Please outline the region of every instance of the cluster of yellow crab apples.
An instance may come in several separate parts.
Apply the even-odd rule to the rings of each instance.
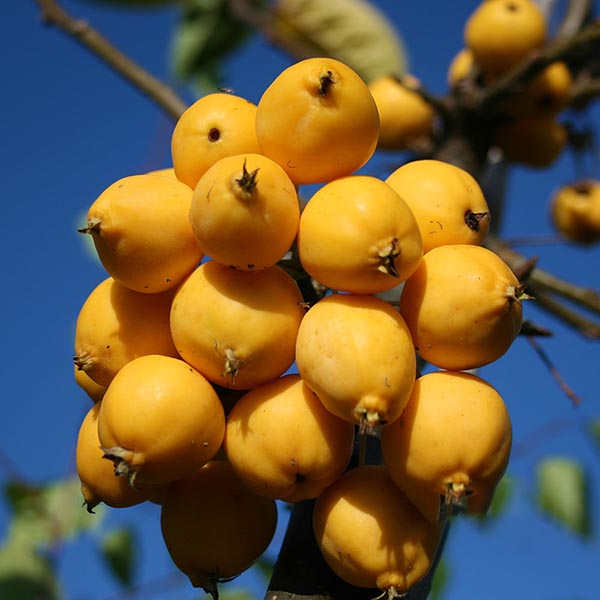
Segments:
[[[202,97],[184,112],[172,132],[172,169],[128,176],[113,183],[91,204],[83,232],[90,235],[108,276],[87,297],[78,315],[74,342],[76,379],[95,401],[80,427],[76,457],[86,506],[128,507],[148,500],[161,505],[161,528],[169,555],[195,586],[217,595],[217,584],[244,572],[267,549],[275,532],[279,504],[314,500],[314,533],[332,571],[351,584],[401,595],[424,577],[432,563],[445,521],[457,512],[485,514],[509,460],[512,424],[500,393],[472,371],[503,357],[521,330],[523,286],[508,266],[483,244],[490,221],[488,206],[476,179],[460,168],[434,160],[415,160],[396,169],[385,179],[357,174],[375,152],[380,132],[379,111],[367,85],[349,66],[327,57],[299,61],[277,75],[256,105],[232,93],[219,92]],[[349,467],[354,447],[369,434],[379,439],[383,463]],[[301,200],[302,185],[316,184],[311,198]],[[434,368],[423,376],[418,370],[418,357]]]

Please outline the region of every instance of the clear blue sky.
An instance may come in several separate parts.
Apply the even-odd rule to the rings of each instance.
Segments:
[[[3,190],[1,253],[3,280],[1,302],[3,353],[0,363],[4,411],[0,423],[0,449],[11,458],[22,477],[42,482],[71,473],[77,428],[90,403],[72,379],[72,342],[75,319],[85,297],[106,274],[86,252],[76,229],[89,205],[103,189],[121,176],[170,165],[169,144],[173,124],[148,100],[71,39],[41,24],[35,0],[5,0],[2,4],[0,50],[2,61],[1,157]],[[468,520],[457,522],[451,533],[446,554],[451,576],[446,598],[453,600],[501,600],[512,598],[535,600],[594,600],[600,588],[598,524],[592,541],[582,542],[538,516],[530,500],[536,461],[549,453],[575,457],[596,474],[591,499],[599,513],[598,467],[600,459],[575,425],[586,415],[600,416],[598,388],[599,344],[584,340],[527,303],[526,317],[553,329],[556,336],[542,344],[584,402],[575,412],[527,343],[519,339],[504,358],[481,372],[505,397],[513,420],[515,448],[548,423],[562,423],[552,436],[513,456],[508,472],[519,481],[516,494],[505,515],[484,530]],[[444,91],[447,64],[462,44],[462,24],[477,4],[475,0],[452,2],[378,0],[378,4],[401,30],[410,55],[410,71],[435,93]],[[141,11],[109,9],[85,0],[63,0],[65,8],[87,20],[124,51],[160,78],[169,79],[166,53],[176,13],[171,9]],[[512,236],[550,234],[547,212],[548,197],[556,186],[573,178],[573,161],[567,155],[546,173],[517,168],[509,182],[506,232]],[[88,535],[64,546],[59,563],[67,600],[106,600],[119,590],[95,557]],[[288,60],[258,39],[232,58],[227,67],[227,86],[254,102]],[[109,513],[104,525],[134,521],[142,540],[139,582],[147,581],[175,571],[160,539],[157,506],[146,506]],[[523,248],[528,254],[540,256],[541,266],[565,278],[600,289],[600,247],[585,251],[558,245]],[[150,598],[190,598],[199,596],[182,580],[168,593],[143,596]],[[373,174],[385,174],[390,155],[367,166]],[[0,504],[0,537],[5,533],[7,510]],[[256,581],[244,576],[239,583]],[[597,107],[593,119],[600,125]],[[600,177],[598,161],[593,175]]]

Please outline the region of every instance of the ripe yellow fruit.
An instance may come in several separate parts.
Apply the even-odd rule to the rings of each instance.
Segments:
[[[472,51],[468,48],[462,48],[452,59],[449,65],[447,75],[447,81],[449,86],[456,86],[460,81],[468,76],[472,71],[474,67],[474,60]]]
[[[587,179],[578,182],[562,186],[553,195],[550,208],[552,224],[566,239],[583,244],[592,244],[600,241],[600,180]]]
[[[156,293],[175,287],[202,260],[202,253],[195,239],[189,220],[189,214],[193,192],[187,185],[167,177],[150,174],[128,176],[121,179],[106,188],[88,209],[87,226],[78,231],[91,234],[100,260],[109,274],[125,286],[142,293]]]
[[[258,153],[259,149],[255,126],[256,105],[248,100],[233,94],[221,92],[203,96],[186,109],[176,123],[171,140],[171,153],[173,166],[177,179],[194,189],[201,176],[216,162],[223,157],[246,153]]]
[[[170,311],[174,290],[153,294],[145,294],[131,290],[108,276],[89,295],[83,304],[77,318],[74,343],[74,360],[76,367],[101,386],[107,386],[122,367],[136,357],[149,354],[161,354],[174,357],[178,356],[170,331]]]
[[[387,424],[398,418],[408,401],[416,375],[416,357],[409,331],[400,314],[388,303],[374,296],[346,294],[333,294],[319,301],[308,310],[299,328],[296,349],[296,363],[300,374],[330,412],[353,423],[368,427]]]
[[[126,477],[115,476],[113,464],[105,458],[101,448],[98,433],[98,418],[102,403],[98,402],[92,406],[86,414],[80,426],[77,438],[76,449],[76,468],[81,484],[81,490],[88,512],[93,512],[93,508],[102,502],[108,506],[116,508],[123,508],[132,506],[150,499],[160,494],[163,489],[159,486],[145,485],[132,487]]]
[[[391,289],[409,277],[417,267],[422,257],[422,241],[420,231],[410,208],[388,184],[372,176],[354,175],[337,179],[326,184],[313,195],[302,212],[298,233],[298,248],[299,258],[305,270],[322,285],[336,290],[357,293],[376,293]]]
[[[313,523],[317,542],[325,559],[334,572],[341,578],[352,585],[368,588],[378,588],[386,593],[388,598],[394,598],[408,591],[426,575],[433,561],[435,553],[440,541],[442,527],[426,520],[404,494],[392,481],[385,466],[366,465],[350,470],[327,489],[317,500],[313,515]]]
[[[496,0],[481,2],[466,22],[464,30],[464,44],[473,54],[474,61],[484,72],[494,75],[504,73],[546,43],[547,35],[546,19],[539,6],[532,0]]]
[[[173,179],[177,179],[174,168],[172,167],[165,167],[167,168],[158,169],[148,172],[151,174],[158,175],[166,177]]]
[[[466,171],[456,166],[437,160],[424,159],[409,162],[399,167],[388,176],[385,182],[401,196],[413,212],[422,236],[424,254],[436,246],[451,244],[472,244],[481,245],[486,237],[490,221],[490,213],[482,190],[476,179]]]
[[[87,393],[91,400],[95,403],[99,402],[102,398],[106,390],[106,386],[101,385],[95,382],[83,369],[79,369],[76,364],[73,366],[74,372],[74,377],[75,381],[80,388]]]
[[[171,484],[168,488],[162,503],[161,514],[161,531],[170,556],[177,567],[188,576],[193,586],[202,588],[217,599],[217,584],[238,575],[250,567],[268,547],[275,532],[277,521],[277,507],[275,501],[256,494],[250,490],[241,482],[227,462],[214,460],[195,472]]]
[[[498,255],[483,247],[465,244],[440,246],[425,254],[419,268],[406,282],[400,297],[400,311],[410,331],[417,353],[425,360],[443,369],[454,370],[469,370],[491,363],[504,355],[520,331],[522,316],[521,300],[523,289],[516,276]]]
[[[278,377],[293,364],[297,331],[305,311],[302,306],[303,298],[294,279],[278,266],[254,272],[231,269],[213,261],[208,261],[196,269],[181,285],[174,298],[171,311],[171,333],[179,354],[212,382],[226,388],[245,390]]]
[[[342,474],[348,465],[352,454],[354,438],[354,425],[328,412],[318,398],[297,374],[288,374],[274,381],[258,386],[239,399],[228,416],[224,445],[227,458],[242,481],[258,494],[288,502],[295,502],[316,497]]]
[[[219,159],[200,179],[193,194],[190,219],[198,244],[206,255],[227,266],[247,270],[263,269],[272,266],[284,256],[291,246],[297,234],[300,210],[296,188],[280,165],[261,154],[245,154]]]
[[[515,163],[534,168],[545,168],[553,164],[565,148],[568,141],[568,134],[565,126],[554,117],[542,115],[538,117],[524,118],[503,124],[498,126],[494,136],[494,143],[502,152],[506,160]]]
[[[441,503],[447,504],[447,513],[452,514],[453,506],[461,506],[470,513],[484,514],[491,502],[494,491],[508,465],[512,440],[512,432],[509,414],[502,398],[495,388],[478,376],[461,372],[440,371],[429,373],[417,379],[409,402],[401,417],[382,431],[381,441],[382,455],[393,480],[430,521],[439,521]]]
[[[400,80],[391,75],[380,77],[369,83],[369,89],[375,101],[379,113],[380,123],[380,133],[377,147],[388,150],[400,150],[415,147],[430,140],[434,132],[435,112],[431,105],[418,93],[414,90],[419,84],[419,80],[407,74]]]
[[[542,116],[551,117],[556,115],[566,107],[569,101],[572,84],[572,76],[566,63],[558,61],[549,65],[539,74],[526,84],[523,90],[506,99],[502,105],[511,116],[521,118],[538,117]]]
[[[115,472],[125,477],[132,483],[168,483],[194,471],[213,458],[222,444],[225,428],[225,414],[217,393],[206,379],[183,360],[159,355],[149,355],[133,359],[118,372],[105,393],[98,419],[98,436],[106,457],[115,463]]]
[[[259,101],[256,116],[256,130],[261,152],[281,165],[296,185],[319,183],[350,174],[364,165],[375,151],[379,134],[379,118],[376,105],[366,83],[348,65],[331,58],[310,58],[295,63],[281,72],[267,88]]]

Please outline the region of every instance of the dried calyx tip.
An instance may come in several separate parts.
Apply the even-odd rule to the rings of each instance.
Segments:
[[[465,213],[464,218],[465,222],[469,229],[475,232],[479,232],[481,227],[482,223],[490,221],[491,216],[489,211],[481,212],[474,212],[469,209]]]

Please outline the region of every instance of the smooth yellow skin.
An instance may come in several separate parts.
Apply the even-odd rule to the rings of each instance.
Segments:
[[[474,60],[472,51],[468,48],[462,48],[453,58],[450,63],[448,68],[447,79],[448,85],[452,87],[457,85],[459,81],[469,76],[474,67]]]
[[[327,563],[338,576],[351,585],[399,593],[406,592],[425,576],[433,560],[441,535],[441,527],[426,520],[391,479],[387,469],[382,466],[367,465],[350,470],[325,491],[318,499],[314,508],[313,521],[316,539]]]
[[[409,162],[399,167],[388,176],[385,182],[402,197],[413,213],[422,236],[424,254],[436,246],[451,244],[469,244],[482,245],[489,228],[490,214],[486,199],[478,182],[466,171],[456,166],[437,160],[424,159]]]
[[[443,369],[454,370],[468,370],[483,366],[500,358],[509,348],[519,332],[522,320],[522,306],[514,291],[520,286],[518,279],[506,264],[494,253],[483,247],[471,245],[447,245],[435,248],[426,254],[414,275],[407,280],[401,294],[400,311],[410,331],[417,353],[425,360]]]
[[[259,153],[259,147],[255,129],[256,105],[248,100],[230,93],[220,92],[203,96],[186,109],[176,123],[171,140],[171,154],[173,166],[177,179],[194,189],[201,176],[216,162],[223,157],[246,153]]]
[[[572,76],[566,63],[558,61],[549,65],[539,74],[526,84],[525,89],[503,101],[502,106],[512,116],[521,118],[545,116],[550,117],[555,116],[567,106],[570,98],[572,83]]]
[[[168,177],[168,178],[177,180],[177,179],[174,168],[172,167],[165,167],[167,168],[158,169],[148,172],[151,174],[163,176]]]
[[[195,189],[192,200],[190,219],[198,244],[206,255],[226,266],[247,270],[265,269],[272,266],[284,256],[294,242],[298,229],[300,210],[296,188],[280,165],[265,156],[257,154],[244,154],[220,159],[202,176]]]
[[[354,425],[328,412],[318,398],[297,374],[288,374],[274,381],[258,386],[239,399],[228,416],[224,445],[227,458],[238,475],[249,488],[264,496],[289,502],[315,498],[344,472],[351,458],[354,439]]]
[[[592,244],[600,241],[600,181],[589,179],[580,182],[563,186],[556,191],[551,199],[550,212],[553,225],[566,239],[583,244]]]
[[[230,389],[246,390],[278,377],[293,364],[296,336],[304,312],[302,296],[295,281],[284,270],[277,266],[254,272],[227,268],[214,261],[208,261],[196,269],[179,288],[173,301],[171,313],[171,330],[174,342],[181,356],[213,382]]]
[[[407,74],[401,81],[392,76],[383,76],[369,83],[369,89],[375,101],[379,113],[380,123],[379,148],[389,150],[400,150],[410,148],[429,140],[433,134],[434,126],[435,110],[416,92],[409,87],[419,85],[419,81]]]
[[[299,258],[305,270],[321,284],[334,290],[365,294],[386,291],[398,285],[412,274],[417,267],[423,255],[421,234],[412,212],[403,200],[391,187],[381,180],[371,176],[355,175],[335,180],[326,184],[313,195],[302,212],[298,233],[298,248]]]
[[[458,496],[465,499],[467,512],[483,514],[487,511],[497,484],[505,472],[509,459],[512,441],[512,431],[509,413],[501,396],[490,384],[476,375],[460,372],[441,371],[429,373],[417,379],[409,402],[400,419],[383,429],[381,439],[382,456],[393,480],[430,521],[435,522],[439,519],[441,496],[451,502],[452,484],[463,486]]]
[[[277,507],[275,501],[256,494],[244,485],[227,462],[213,460],[194,473],[179,480],[170,485],[162,502],[161,515],[161,531],[168,551],[176,566],[188,576],[193,586],[203,588],[208,592],[215,592],[219,580],[234,577],[249,568],[269,546],[275,532],[277,521]]]
[[[546,43],[547,35],[547,28],[544,14],[533,0],[494,0],[481,2],[466,22],[464,30],[464,45],[472,51],[475,63],[486,73],[496,75],[505,72]]]
[[[86,414],[80,426],[78,433],[76,447],[76,468],[81,484],[81,490],[86,505],[89,511],[102,502],[108,506],[116,508],[123,508],[139,504],[160,494],[163,489],[159,486],[142,486],[132,487],[126,477],[115,475],[113,463],[103,457],[104,453],[101,449],[98,434],[98,418],[101,407],[100,402],[93,405]]]
[[[83,370],[74,365],[74,379],[77,384],[89,397],[94,403],[100,402],[106,390],[106,386],[101,385],[97,383]]]
[[[366,83],[348,66],[332,58],[310,58],[295,63],[281,72],[264,92],[258,104],[256,116],[256,130],[261,152],[281,165],[296,185],[319,183],[350,174],[364,165],[375,151],[379,134],[379,118],[376,105]]]
[[[144,294],[125,287],[110,276],[101,282],[89,295],[83,304],[77,318],[74,340],[74,359],[77,367],[99,385],[106,387],[112,380],[121,367],[136,357],[149,354],[162,354],[168,356],[179,357],[170,333],[170,312],[174,289],[155,294]]]
[[[534,168],[545,168],[553,164],[566,147],[568,140],[568,134],[565,126],[554,117],[542,115],[538,117],[524,118],[498,126],[494,138],[494,143],[502,152],[507,161],[520,164]]]
[[[188,218],[192,197],[192,190],[183,183],[161,175],[144,174],[125,177],[117,181],[103,191],[90,207],[88,213],[88,227],[84,231],[91,234],[99,257],[108,273],[127,287],[143,293],[155,293],[174,288],[202,260],[202,253],[196,241]]]
[[[216,392],[206,379],[183,360],[159,355],[149,355],[134,359],[122,368],[110,384],[103,399],[98,421],[98,433],[101,446],[130,471],[124,475],[133,477],[136,483],[168,483],[194,471],[213,458],[221,446],[225,429],[225,413]]]
[[[416,374],[416,358],[410,333],[400,314],[386,302],[373,296],[365,295],[333,294],[319,301],[309,309],[300,326],[296,347],[296,363],[300,374],[330,412],[350,422],[368,427],[392,422],[399,417],[409,398]]]

